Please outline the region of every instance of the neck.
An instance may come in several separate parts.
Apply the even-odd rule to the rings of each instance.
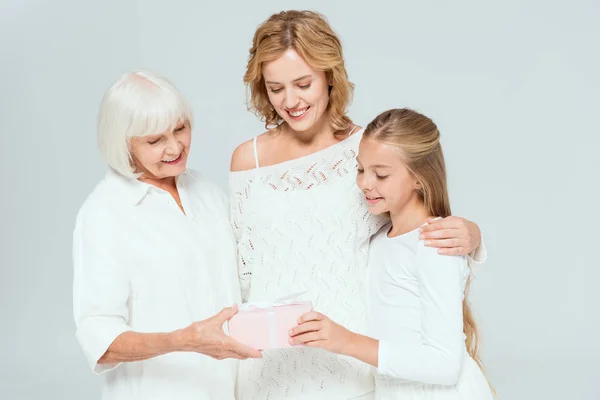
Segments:
[[[388,234],[389,237],[398,236],[416,229],[424,224],[430,216],[419,196],[414,192],[413,198],[401,209],[390,213],[392,223],[392,227]]]

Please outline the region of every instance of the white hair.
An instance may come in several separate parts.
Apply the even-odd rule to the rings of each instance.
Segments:
[[[179,91],[166,79],[148,70],[137,70],[125,74],[107,91],[102,100],[99,111],[97,128],[98,146],[107,163],[119,173],[125,176],[135,178],[139,176],[133,168],[130,150],[130,138],[158,134],[173,129],[179,123],[188,121],[192,126],[192,111],[187,101]]]

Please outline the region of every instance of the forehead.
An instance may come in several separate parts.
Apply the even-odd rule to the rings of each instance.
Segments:
[[[372,139],[362,139],[360,143],[357,159],[364,166],[382,164],[388,165],[393,167],[398,165],[403,164],[402,153],[401,149],[395,146],[391,145]]]
[[[294,49],[288,49],[282,56],[275,60],[264,63],[262,68],[263,76],[266,81],[276,81],[282,83],[290,82],[304,75],[319,75],[319,71],[313,69]]]

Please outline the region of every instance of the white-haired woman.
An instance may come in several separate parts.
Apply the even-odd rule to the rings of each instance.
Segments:
[[[259,352],[241,345],[225,335],[221,326],[236,313],[229,305],[239,302],[239,288],[236,269],[235,241],[229,223],[227,198],[218,187],[186,167],[191,142],[192,114],[187,101],[167,80],[148,71],[136,71],[125,75],[108,90],[101,103],[98,125],[99,147],[110,168],[104,179],[96,186],[79,211],[74,232],[74,311],[78,340],[94,372],[105,373],[103,399],[233,399],[236,364],[234,360],[218,361],[225,358],[238,359],[261,356]]]

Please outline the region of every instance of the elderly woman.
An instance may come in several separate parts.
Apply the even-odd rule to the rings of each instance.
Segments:
[[[239,302],[235,241],[229,223],[227,197],[212,183],[186,167],[191,142],[192,114],[187,101],[167,80],[147,71],[137,71],[125,75],[110,88],[101,103],[98,126],[99,147],[110,168],[104,179],[96,186],[79,211],[74,232],[74,311],[78,340],[94,372],[105,375],[103,399],[233,399],[236,368],[235,360],[261,356],[260,352],[237,343],[223,332],[223,324],[237,312],[228,306]]]

